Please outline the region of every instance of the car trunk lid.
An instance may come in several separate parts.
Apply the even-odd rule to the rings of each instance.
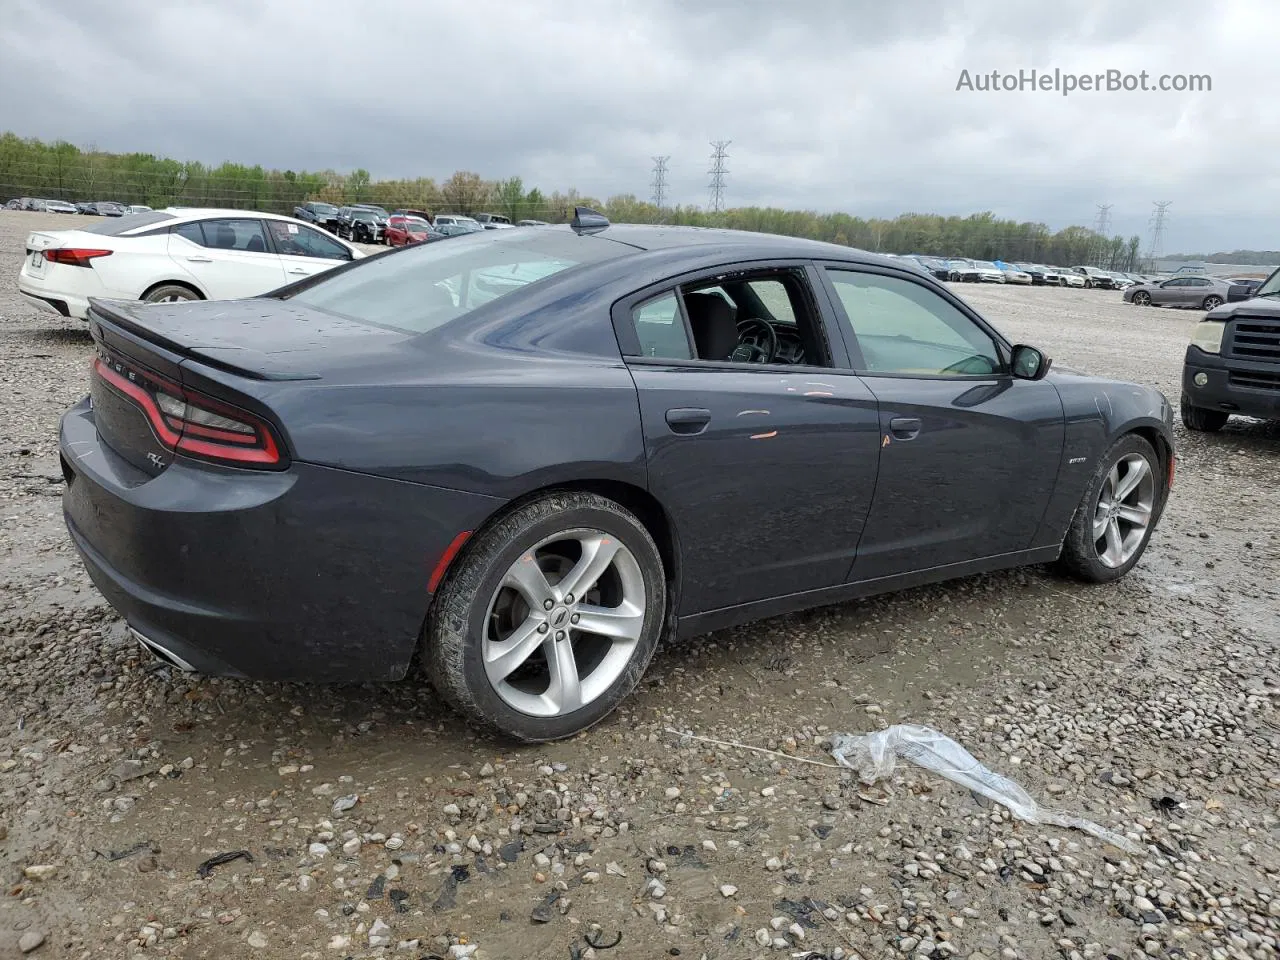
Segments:
[[[150,476],[158,476],[189,443],[180,404],[183,397],[212,408],[214,419],[194,429],[215,428],[226,439],[239,423],[257,427],[257,437],[283,447],[272,412],[260,398],[272,382],[322,379],[338,362],[349,362],[353,351],[370,350],[376,352],[409,339],[407,335],[340,318],[298,305],[264,300],[148,304],[93,299],[90,303],[89,323],[96,350],[91,379],[91,393],[95,422],[101,440],[123,459]],[[232,375],[212,378],[214,371]]]

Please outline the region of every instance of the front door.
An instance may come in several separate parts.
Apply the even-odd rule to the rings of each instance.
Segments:
[[[351,259],[350,251],[338,241],[316,229],[287,221],[267,220],[266,224],[275,250],[280,256],[286,282],[290,283],[332,268]]]
[[[881,440],[879,476],[871,512],[849,575],[852,581],[871,580],[1029,549],[1056,482],[1064,439],[1063,406],[1051,383],[1012,378],[999,346],[983,325],[957,302],[910,278],[885,272],[830,268],[827,272],[835,300],[843,312],[853,364],[879,403]]]

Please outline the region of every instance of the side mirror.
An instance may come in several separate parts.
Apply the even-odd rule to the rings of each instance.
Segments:
[[[1041,380],[1048,374],[1053,361],[1038,349],[1027,345],[1020,344],[1013,347],[1012,354],[1012,368],[1013,374],[1016,378],[1030,380]]]

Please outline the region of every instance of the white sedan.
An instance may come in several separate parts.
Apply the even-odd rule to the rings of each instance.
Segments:
[[[205,299],[216,300],[254,297],[365,255],[359,249],[300,221],[279,215],[235,210],[170,208],[106,220],[83,229],[35,231],[29,235],[18,283],[20,293],[33,304],[66,317],[85,319],[90,297],[156,302]]]

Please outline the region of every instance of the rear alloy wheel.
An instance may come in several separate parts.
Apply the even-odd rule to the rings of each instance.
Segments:
[[[1203,302],[1203,309],[1206,311],[1211,311],[1222,305],[1223,299],[1215,295],[1209,295]]]
[[[520,507],[471,539],[433,600],[424,639],[424,663],[429,679],[443,697],[473,724],[525,742],[556,740],[576,734],[604,718],[633,690],[653,654],[666,623],[666,582],[660,554],[646,528],[619,504],[591,493],[553,493]]]
[[[174,284],[166,284],[149,291],[144,298],[144,302],[151,303],[165,303],[198,300],[202,299],[195,291],[185,286]]]
[[[1218,432],[1228,423],[1229,414],[1223,411],[1213,410],[1193,406],[1185,395],[1181,398],[1180,407],[1181,419],[1186,427],[1191,430],[1201,432]]]
[[[1151,303],[1151,297],[1149,293],[1145,291],[1138,291],[1133,294],[1132,301],[1135,305],[1144,306],[1149,306]]]
[[[1104,583],[1120,579],[1135,565],[1145,550],[1163,507],[1164,486],[1159,459],[1150,443],[1136,434],[1129,434],[1116,441],[1103,457],[1087,488],[1064,541],[1060,564],[1070,574],[1087,582]]]

